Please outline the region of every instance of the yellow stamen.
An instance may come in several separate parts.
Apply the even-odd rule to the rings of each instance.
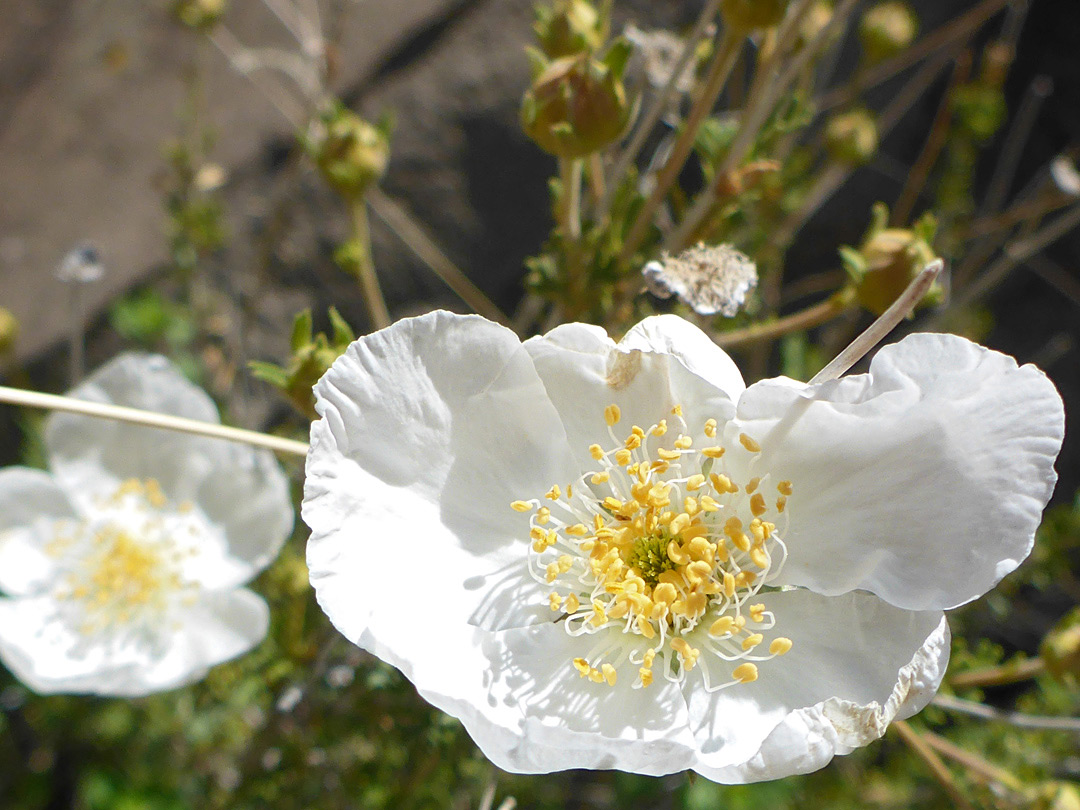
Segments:
[[[524,513],[532,510],[533,507],[531,503],[520,500],[511,502],[511,508],[516,511]]]
[[[621,418],[621,410],[617,405],[613,404],[606,407],[603,415],[608,426],[613,426],[619,422]]]
[[[793,643],[789,638],[783,637],[776,637],[771,643],[769,647],[769,652],[774,655],[780,656],[786,654],[792,648]]]
[[[739,440],[743,447],[750,452],[755,453],[760,452],[761,447],[756,440],[744,433],[739,434]]]
[[[747,662],[740,665],[733,670],[733,677],[738,681],[742,683],[749,683],[758,679],[758,669],[755,664]]]

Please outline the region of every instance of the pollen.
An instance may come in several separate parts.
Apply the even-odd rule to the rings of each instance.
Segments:
[[[540,500],[513,501],[513,509],[529,514],[530,573],[547,586],[544,613],[581,641],[581,654],[572,665],[589,687],[614,686],[619,678],[633,678],[633,688],[647,688],[659,677],[680,683],[693,668],[702,668],[704,687],[710,691],[752,681],[767,674],[767,661],[790,650],[790,641],[779,636],[766,645],[765,638],[779,622],[755,597],[776,578],[787,554],[783,541],[789,515],[778,505],[776,523],[765,521],[766,493],[774,487],[782,500],[793,486],[753,460],[755,476],[748,476],[743,457],[728,462],[719,436],[737,434],[744,449],[757,454],[762,447],[745,433],[725,432],[717,419],[707,419],[699,433],[691,432],[678,406],[653,425],[636,424],[621,436],[608,429],[608,441],[587,446],[596,467],[562,489],[556,484],[545,495],[552,507],[540,507]],[[622,420],[619,406],[611,405],[603,411],[609,429]],[[673,442],[663,446],[673,416],[680,431]]]

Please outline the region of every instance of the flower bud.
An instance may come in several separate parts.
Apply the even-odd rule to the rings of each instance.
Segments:
[[[601,61],[587,55],[557,58],[542,70],[523,99],[521,121],[525,133],[547,152],[566,159],[579,158],[600,150],[620,137],[627,126],[632,106],[627,100],[622,78],[628,47],[624,41],[618,41]]]
[[[869,64],[880,62],[896,54],[909,46],[917,36],[919,25],[919,20],[912,8],[905,2],[891,0],[876,4],[864,14],[859,25],[859,36],[865,59]]]
[[[224,15],[227,5],[227,0],[177,0],[173,6],[172,11],[177,20],[182,24],[190,28],[198,30],[207,30],[215,26]]]
[[[826,146],[831,157],[840,164],[853,167],[865,164],[875,155],[878,147],[878,129],[875,117],[872,112],[863,108],[858,108],[833,116],[826,125],[825,132]]]
[[[19,325],[17,320],[11,312],[5,308],[0,307],[0,357],[12,350],[16,341],[19,329]]]
[[[841,248],[841,258],[851,278],[858,303],[873,314],[880,315],[895,301],[926,265],[937,258],[931,245],[936,226],[931,216],[924,217],[910,229],[887,227],[888,210],[884,204],[879,203],[874,206],[871,226],[859,249]],[[945,291],[936,281],[923,298],[919,305],[930,305],[940,302]]]
[[[831,0],[817,0],[799,23],[796,47],[804,47],[816,38],[832,20],[834,12]]]
[[[1080,608],[1074,608],[1046,635],[1040,647],[1040,655],[1049,673],[1056,679],[1075,686],[1080,683]]]
[[[723,0],[721,7],[721,14],[725,23],[733,30],[744,32],[773,27],[779,24],[786,12],[789,0]]]
[[[384,175],[389,159],[389,136],[391,127],[387,118],[373,125],[340,104],[335,104],[313,124],[305,139],[306,146],[326,181],[345,198],[360,197],[368,187]]]
[[[538,5],[536,9],[536,20],[534,27],[542,52],[550,59],[557,59],[561,57],[594,52],[602,46],[605,36],[605,27],[598,11],[589,0],[557,0],[553,5]]]

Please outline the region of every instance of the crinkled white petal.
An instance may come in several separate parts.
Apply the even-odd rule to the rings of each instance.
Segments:
[[[294,515],[286,476],[270,452],[230,442],[72,414],[55,413],[46,424],[45,439],[51,469],[59,483],[84,513],[93,514],[115,491],[120,483],[130,479],[158,481],[173,510],[188,501],[218,528],[227,545],[221,552],[227,557],[228,576],[207,584],[222,586],[245,582],[273,560],[291,531]],[[217,409],[206,393],[186,379],[165,357],[127,352],[111,361],[70,392],[71,396],[218,423]]]
[[[829,595],[866,588],[895,605],[911,609],[949,609],[982,595],[1029,554],[1043,508],[1057,480],[1053,465],[1063,437],[1064,417],[1061,399],[1051,382],[1034,366],[1018,367],[1013,359],[952,335],[916,334],[878,352],[868,373],[810,387],[787,380],[767,380],[749,387],[739,402],[738,422],[762,444],[761,468],[795,483],[789,502],[790,525],[784,535],[789,554],[783,579]]]
[[[672,439],[678,432],[671,413],[674,406],[681,405],[688,425],[697,432],[709,417],[723,422],[734,414],[734,402],[718,385],[694,372],[680,358],[694,356],[696,328],[674,328],[679,319],[656,318],[643,322],[649,325],[632,331],[623,343],[616,345],[601,328],[582,324],[565,324],[523,344],[532,356],[550,398],[561,416],[573,452],[585,469],[596,466],[587,449],[594,442],[607,448],[611,445],[603,410],[612,403],[620,407],[622,419],[615,429],[616,436],[625,436],[634,424],[646,429],[665,417],[673,424]],[[707,358],[719,361],[717,379],[734,390],[736,386],[719,358],[732,362],[718,349]],[[705,363],[694,361],[695,369],[707,368]],[[671,353],[673,347],[680,347],[680,353]]]
[[[712,780],[728,784],[754,782],[811,772],[822,768],[836,755],[846,754],[882,736],[889,722],[912,716],[928,704],[942,681],[949,659],[950,635],[947,621],[943,616],[938,625],[908,663],[900,669],[893,691],[884,702],[865,705],[835,697],[828,698],[812,706],[790,712],[770,733],[757,753],[745,763],[715,769],[699,766],[695,769]]]
[[[28,594],[51,579],[55,571],[55,561],[46,548],[54,538],[59,527],[76,519],[75,507],[49,473],[29,468],[11,467],[0,471],[0,591],[12,596]]]
[[[245,589],[200,593],[192,605],[178,605],[159,629],[155,639],[116,645],[99,643],[93,636],[84,636],[56,617],[56,603],[48,596],[0,599],[0,660],[19,680],[38,693],[85,693],[134,697],[175,688],[200,679],[211,666],[227,661],[251,649],[265,637],[269,620],[268,608],[262,598]]]
[[[916,712],[933,696],[944,674],[948,656],[948,629],[939,611],[910,611],[894,607],[868,593],[850,593],[831,598],[807,591],[795,590],[760,595],[757,599],[776,615],[776,628],[763,632],[762,652],[777,635],[790,638],[794,645],[787,654],[758,663],[759,680],[709,693],[704,689],[701,668],[691,671],[683,687],[699,752],[694,769],[715,781],[751,781],[774,778],[823,766],[835,753],[846,753],[879,737],[899,711]],[[730,681],[733,665],[702,652],[699,665],[708,668],[712,684]],[[796,744],[805,725],[814,733]]]
[[[510,508],[511,501],[541,497],[553,483],[567,484],[581,474],[570,456],[563,429],[527,354],[511,331],[480,318],[437,313],[405,321],[355,342],[316,386],[317,409],[323,417],[313,425],[302,516],[312,530],[307,560],[320,605],[344,635],[369,647],[377,642],[402,650],[423,645],[456,622],[491,628],[526,625],[545,617],[543,598],[527,571],[529,519]]]

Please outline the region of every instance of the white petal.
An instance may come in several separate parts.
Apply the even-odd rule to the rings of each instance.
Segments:
[[[729,355],[700,329],[688,321],[675,315],[666,314],[646,318],[633,327],[619,343],[622,349],[636,349],[675,356],[692,372],[726,393],[735,403],[746,387],[739,369]]]
[[[94,636],[82,636],[55,617],[55,603],[48,596],[0,600],[0,659],[17,678],[39,694],[80,693],[133,697],[171,689],[201,679],[209,668],[249,650],[265,636],[270,618],[265,602],[253,592],[242,590],[202,593],[196,603],[178,610],[161,629],[156,645],[132,643],[115,646],[95,642]]]
[[[511,331],[482,319],[441,312],[405,321],[355,342],[316,386],[317,408],[323,418],[313,424],[302,515],[312,531],[307,560],[320,605],[344,635],[370,649],[381,643],[408,659],[403,650],[423,647],[455,622],[493,627],[527,624],[551,617],[538,587],[526,572],[529,536],[528,517],[509,508],[513,500],[541,497],[553,483],[567,484],[580,474],[569,454],[563,429],[527,354]]]
[[[46,547],[64,523],[77,519],[76,509],[51,475],[39,470],[17,467],[0,470],[0,590],[12,596],[28,594],[50,581],[55,569],[53,558],[47,552]]]
[[[682,358],[693,358],[700,345],[685,334],[696,335],[698,331],[687,323],[687,329],[668,328],[682,319],[647,321],[648,326],[631,332],[623,344],[615,345],[600,328],[576,323],[560,326],[543,336],[526,341],[525,346],[531,354],[551,400],[561,416],[572,449],[583,468],[595,467],[587,448],[595,442],[607,449],[612,445],[604,419],[604,408],[613,403],[621,409],[622,419],[614,428],[616,436],[625,436],[634,424],[646,429],[665,418],[674,424],[671,408],[681,404],[689,428],[697,433],[708,417],[723,422],[734,414],[733,400],[718,385],[690,370]],[[722,372],[717,378],[727,386],[733,382]],[[702,368],[705,361],[697,360],[694,368]],[[705,358],[718,357],[710,350]]]
[[[186,501],[194,503],[224,534],[229,568],[240,573],[216,584],[237,584],[247,580],[273,560],[292,528],[294,518],[287,478],[271,453],[235,443],[100,419],[57,413],[50,417],[44,433],[51,468],[60,483],[85,512],[91,512],[126,479],[157,480],[174,510]],[[165,413],[212,423],[220,421],[215,405],[206,393],[186,379],[168,360],[161,356],[130,353],[117,356],[69,394],[74,397]]]
[[[694,768],[712,780],[730,784],[762,781],[815,771],[825,766],[835,755],[848,753],[880,737],[891,720],[906,719],[924,708],[935,693],[945,673],[949,657],[950,635],[947,620],[943,617],[908,663],[899,670],[892,692],[885,701],[866,705],[836,697],[830,697],[809,707],[792,711],[771,732],[755,755],[745,763],[716,769]],[[766,662],[762,667],[769,667],[774,662]]]
[[[790,638],[795,644],[788,654],[758,663],[759,680],[709,693],[703,687],[701,669],[692,670],[684,686],[693,731],[700,747],[695,770],[716,781],[773,778],[812,769],[807,762],[825,763],[835,753],[846,753],[879,737],[903,705],[917,711],[931,698],[944,674],[948,653],[948,632],[940,611],[915,612],[897,608],[867,593],[854,593],[829,598],[808,591],[785,591],[755,597],[776,615],[776,628],[764,633],[763,652],[777,635]],[[713,684],[730,680],[734,664],[721,662],[703,650],[698,664],[708,667]],[[815,736],[805,741],[805,752],[792,741],[803,724],[812,724]],[[781,742],[767,743],[774,733]]]
[[[784,580],[828,595],[866,588],[895,605],[911,609],[948,609],[980,596],[1029,554],[1035,530],[1057,477],[1052,466],[1064,434],[1063,404],[1052,383],[1037,369],[952,335],[917,334],[879,351],[867,373],[812,387],[778,379],[750,386],[739,402],[739,422],[765,448],[758,463],[776,478],[793,480],[795,490],[787,505],[791,523],[785,535],[789,551]]]

